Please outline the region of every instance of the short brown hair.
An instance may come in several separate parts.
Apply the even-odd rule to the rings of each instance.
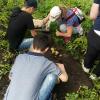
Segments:
[[[33,42],[33,48],[36,49],[41,49],[39,50],[44,51],[46,48],[51,47],[51,37],[47,35],[43,34],[38,34],[40,35],[35,36]]]

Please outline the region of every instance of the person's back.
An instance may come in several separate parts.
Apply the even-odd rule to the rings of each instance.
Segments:
[[[80,24],[77,16],[75,15],[73,15],[73,16],[69,18],[66,22],[67,27],[68,26],[73,25],[71,26],[76,27]],[[67,9],[67,13],[66,14],[67,16],[71,16],[73,13],[72,9]]]
[[[6,96],[7,99],[4,100],[38,100],[38,96],[40,88],[43,82],[43,81],[48,73],[53,72],[55,70],[55,66],[52,62],[45,58],[42,54],[29,52],[30,53],[24,54],[22,54],[18,56],[14,65],[13,66],[12,73],[15,73],[13,74],[12,75],[11,82],[9,86],[8,91],[6,94]],[[54,68],[51,67],[53,66]],[[52,72],[51,70],[52,68]],[[55,75],[55,72],[54,73]]]
[[[28,42],[30,41],[27,41],[27,44],[30,44],[28,45],[25,47],[25,46],[26,44],[23,40],[25,39],[25,34],[27,30],[30,30],[31,31],[31,35],[34,37],[36,34],[34,30],[34,26],[32,14],[37,6],[37,2],[36,0],[32,1],[34,0],[27,0],[24,5],[21,9],[18,7],[14,8],[10,17],[7,31],[7,35],[9,44],[9,48],[11,51],[16,50],[17,50],[24,47],[26,48],[25,49],[30,47],[31,43]],[[22,43],[23,42],[23,46],[21,45]]]
[[[20,11],[19,14],[15,15],[17,16],[11,16],[10,21],[8,27],[7,33],[9,42],[10,42],[10,49],[14,48],[17,49],[19,45],[22,41],[25,35],[26,30],[29,28],[28,24],[28,20],[31,20],[32,18],[31,14],[29,14],[23,11]],[[31,22],[30,25],[31,27]],[[14,13],[12,14],[14,15]],[[32,28],[34,28],[33,26]]]
[[[39,35],[35,37],[34,38],[33,46],[32,51],[24,54],[20,54],[16,59],[14,65],[13,65],[9,75],[9,77],[11,80],[11,81],[7,90],[5,96],[4,100],[48,100],[42,98],[50,98],[47,96],[50,96],[52,90],[57,81],[58,76],[60,76],[62,80],[66,82],[68,78],[67,79],[67,75],[63,66],[61,65],[62,70],[60,71],[60,67],[59,69],[56,64],[55,64],[51,61],[44,57],[43,54],[47,51],[50,44],[51,43],[48,36],[44,35]],[[64,72],[64,76],[63,74]],[[49,79],[48,77],[49,75]],[[62,74],[61,72],[62,71]],[[51,74],[53,75],[50,75]]]

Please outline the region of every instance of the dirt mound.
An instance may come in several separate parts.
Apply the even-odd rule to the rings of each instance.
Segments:
[[[51,59],[56,62],[60,62],[64,64],[65,66],[65,68],[67,72],[69,77],[68,82],[64,83],[61,83],[57,85],[56,86],[54,90],[55,97],[53,98],[56,98],[58,100],[65,100],[65,97],[66,93],[75,92],[77,92],[80,88],[80,86],[89,86],[87,87],[91,88],[93,87],[93,83],[92,82],[89,78],[89,77],[82,69],[80,64],[77,60],[73,59],[73,57],[69,55],[65,54],[62,54],[61,58],[58,54],[58,56],[51,56],[50,52],[47,54],[47,56],[50,60]],[[48,56],[49,54],[50,56]]]

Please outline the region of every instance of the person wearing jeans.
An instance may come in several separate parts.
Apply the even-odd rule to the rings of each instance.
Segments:
[[[57,75],[50,74],[45,77],[47,78],[45,78],[43,83],[39,92],[39,100],[51,100],[52,96],[51,93],[58,80],[58,79]]]
[[[12,14],[10,15],[7,31],[7,37],[9,44],[9,50],[13,52],[14,51],[21,49],[22,50],[24,46],[25,49],[31,47],[29,46],[33,43],[31,42],[30,44],[30,39],[26,41],[26,39],[24,42],[26,31],[29,30],[30,30],[32,37],[33,37],[37,34],[34,29],[34,26],[32,14],[35,10],[36,7],[37,9],[37,1],[35,0],[26,0],[24,6],[21,8],[17,7],[12,10]]]
[[[32,44],[34,39],[32,38],[27,38],[25,39],[21,42],[21,43],[18,48],[19,52],[21,50],[24,50],[30,48]]]
[[[76,8],[72,8],[66,9],[68,8],[57,6],[53,6],[55,7],[52,7],[47,17],[42,20],[38,20],[37,18],[37,20],[33,20],[35,27],[45,27],[42,29],[45,29],[45,31],[50,31],[51,27],[51,23],[54,22],[56,22],[57,25],[56,30],[56,36],[61,37],[64,39],[65,43],[69,42],[71,39],[73,33],[79,33],[79,35],[82,35],[83,33],[83,29],[81,25],[82,21],[84,20],[84,16],[82,12],[79,8],[75,7]]]
[[[44,53],[50,48],[51,44],[51,40],[49,36],[41,34],[34,37],[34,41],[32,45],[31,51],[28,52],[23,54],[19,54],[16,58],[16,59],[13,65],[9,74],[9,79],[11,80],[5,95],[4,98],[4,100],[50,100],[51,98],[51,93],[55,85],[59,79],[64,82],[67,82],[68,78],[67,72],[65,70],[64,65],[59,63],[55,64],[55,63],[44,56]]]

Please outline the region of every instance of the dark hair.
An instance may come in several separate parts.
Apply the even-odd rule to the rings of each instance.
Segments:
[[[67,8],[65,7],[60,7],[61,12],[61,16],[62,18],[66,18],[67,15],[66,14]]]
[[[25,0],[25,6],[28,7],[32,7],[37,8],[37,0]]]
[[[39,50],[44,51],[47,47],[51,47],[52,43],[51,42],[51,37],[47,35],[41,34],[38,35],[34,37],[33,46],[34,49],[41,49]]]

